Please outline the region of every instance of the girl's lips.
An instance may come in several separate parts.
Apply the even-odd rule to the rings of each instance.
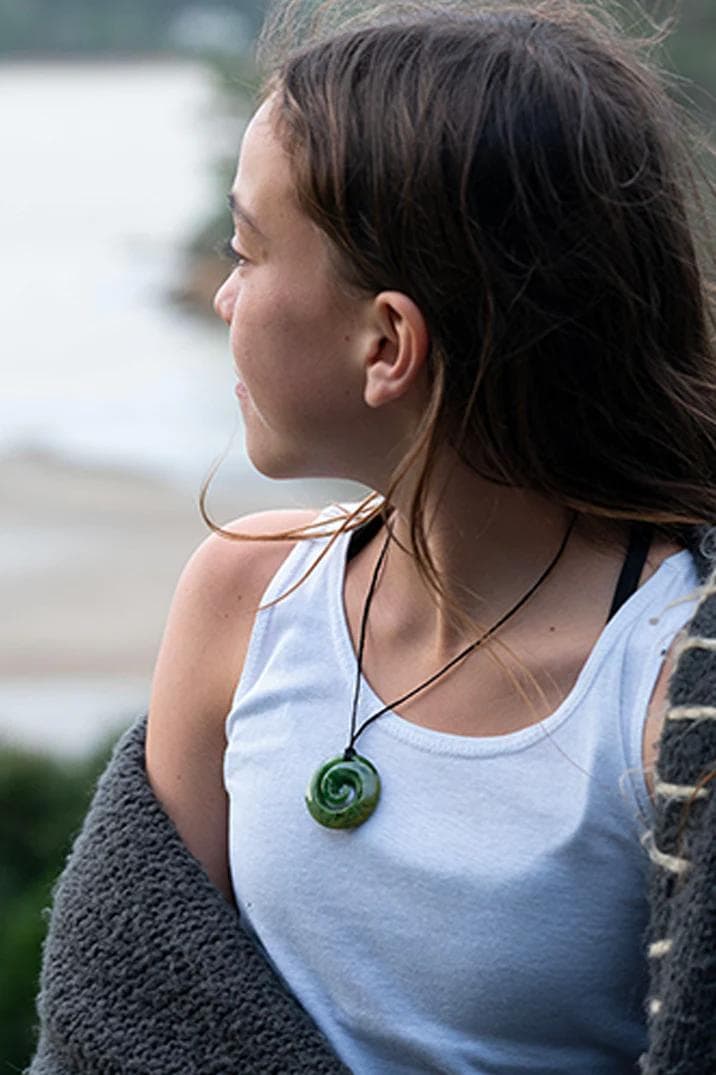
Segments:
[[[235,388],[235,392],[236,396],[240,399],[248,399],[248,394],[247,390],[245,386],[241,381],[237,381]]]

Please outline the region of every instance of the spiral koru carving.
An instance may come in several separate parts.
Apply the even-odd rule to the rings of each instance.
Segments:
[[[325,762],[315,773],[306,792],[306,803],[309,811],[316,821],[329,828],[354,828],[365,822],[375,809],[380,795],[380,779],[377,771],[371,762],[361,755],[353,754],[351,758],[337,757]]]

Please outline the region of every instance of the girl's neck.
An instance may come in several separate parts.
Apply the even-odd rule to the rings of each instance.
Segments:
[[[417,641],[429,637],[438,650],[449,654],[471,633],[470,624],[486,626],[495,621],[529,589],[555,555],[572,518],[572,512],[533,492],[491,484],[463,467],[453,467],[448,480],[441,483],[440,493],[428,497],[425,515],[427,543],[444,592],[440,597],[427,586],[418,569],[408,522],[409,489],[393,500],[395,510],[391,524],[398,543],[391,544],[376,597],[384,609],[396,609],[396,627]],[[606,541],[595,541],[598,531],[586,517],[578,518],[568,544],[548,580],[519,614],[522,619],[531,619],[549,590],[551,608],[562,592],[575,599],[574,585],[584,564],[595,559],[621,560],[625,546],[619,529]],[[371,560],[374,564],[380,537],[374,544]]]

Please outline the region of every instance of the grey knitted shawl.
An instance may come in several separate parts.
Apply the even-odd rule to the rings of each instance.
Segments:
[[[38,1007],[40,1018],[40,1041],[29,1072],[34,1075],[224,1075],[301,1072],[334,1075],[348,1070],[336,1059],[316,1027],[282,985],[239,922],[238,916],[188,851],[148,785],[144,766],[145,718],[140,719],[121,739],[99,784],[82,830],[55,890],[50,926],[45,945]]]
[[[655,825],[647,844],[653,865],[650,886],[651,919],[647,946],[652,973],[648,1006],[650,1049],[640,1062],[643,1075],[716,1075],[716,802],[716,569],[716,529],[698,533],[700,540],[693,551],[703,584],[697,609],[678,648],[679,657],[669,687],[669,705],[661,741],[655,787],[657,811]]]
[[[118,743],[56,889],[45,948],[38,1006],[41,1034],[29,1075],[265,1075],[309,1072],[324,1075],[347,1071],[240,925],[238,917],[192,857],[150,789],[144,769],[145,719],[140,719]],[[705,779],[716,766],[716,582],[704,545],[694,553],[706,584],[670,685],[670,707],[662,740],[657,777],[657,818],[649,849],[654,866],[651,886],[652,918],[648,943],[652,974],[649,1006],[650,1049],[641,1062],[644,1075],[712,1075],[716,1070],[716,859],[712,838],[716,816],[714,786]]]

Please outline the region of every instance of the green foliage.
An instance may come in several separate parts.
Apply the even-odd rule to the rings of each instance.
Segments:
[[[217,56],[208,61],[214,85],[214,105],[216,113],[222,118],[227,129],[236,131],[235,143],[226,142],[231,146],[231,155],[214,161],[214,182],[216,194],[213,210],[209,212],[188,243],[188,254],[195,256],[217,256],[217,250],[227,239],[231,230],[229,214],[226,203],[226,196],[231,187],[235,171],[241,132],[244,123],[248,120],[253,109],[260,85],[259,74],[251,56]]]
[[[264,5],[260,0],[232,0],[228,3],[217,0],[125,0],[120,3],[112,0],[49,0],[0,0],[0,56],[31,54],[121,52],[175,52],[171,31],[174,20],[187,11],[234,11],[240,13],[252,33],[260,26]]]
[[[106,763],[109,749],[105,749],[87,761],[69,764],[6,746],[0,746],[0,1071],[21,1071],[30,1060],[35,1038],[35,1003],[42,941],[46,930],[46,909],[50,904],[52,888],[79,829],[98,775]]]

